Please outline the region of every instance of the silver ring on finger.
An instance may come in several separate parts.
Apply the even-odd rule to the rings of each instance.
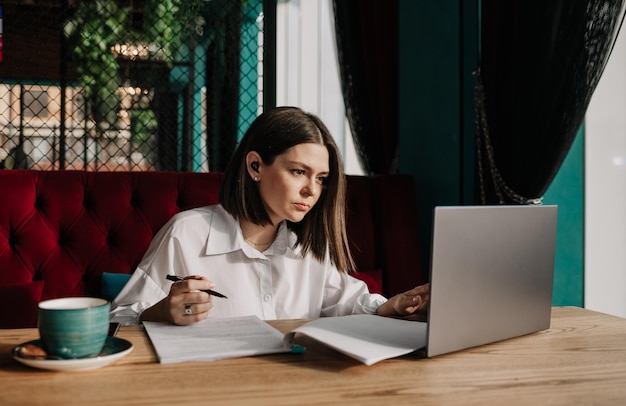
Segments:
[[[184,312],[186,315],[190,315],[193,314],[192,311],[192,306],[190,304],[186,304],[184,307]]]

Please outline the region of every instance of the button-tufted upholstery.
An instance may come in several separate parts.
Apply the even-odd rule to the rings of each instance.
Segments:
[[[140,261],[153,236],[171,216],[182,210],[217,203],[219,186],[223,176],[219,173],[134,172],[99,172],[6,170],[0,172],[0,287],[30,284],[43,281],[43,291],[39,300],[80,295],[101,296],[101,273],[131,273]],[[423,281],[418,252],[415,205],[415,190],[413,179],[407,175],[348,176],[348,200],[347,225],[354,256],[364,280],[371,282],[368,277],[378,278],[385,294],[390,295],[410,288]]]

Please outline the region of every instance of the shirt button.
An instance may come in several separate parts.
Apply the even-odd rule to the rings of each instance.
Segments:
[[[267,294],[268,295],[265,295],[263,299],[264,299],[265,302],[269,302],[271,299],[271,295]]]

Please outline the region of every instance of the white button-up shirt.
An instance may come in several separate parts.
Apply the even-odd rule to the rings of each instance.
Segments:
[[[215,297],[208,317],[227,317],[253,315],[265,320],[280,319],[314,318],[324,316],[336,316],[359,313],[374,313],[387,299],[377,294],[370,294],[365,283],[337,269],[330,261],[328,254],[322,263],[309,254],[303,256],[300,247],[293,249],[297,236],[281,223],[275,240],[267,250],[260,252],[245,242],[238,221],[218,205],[184,211],[174,216],[156,235],[141,262],[129,281],[112,303],[112,320],[127,324],[137,323],[142,312],[167,296],[172,283],[165,278],[169,273],[183,277],[190,275],[201,275],[215,283],[215,290],[226,295],[227,299]]]

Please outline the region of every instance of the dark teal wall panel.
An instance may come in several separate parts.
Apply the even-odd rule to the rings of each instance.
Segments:
[[[555,263],[555,277],[554,282],[553,305],[583,306],[584,302],[584,172],[584,132],[582,128],[578,133],[574,142],[562,166],[544,196],[544,204],[558,204],[557,249]]]
[[[399,172],[412,174],[415,178],[418,192],[418,213],[422,255],[425,265],[429,263],[433,207],[437,205],[456,205],[471,202],[474,176],[473,72],[476,68],[477,14],[475,1],[423,1],[401,0],[399,21],[400,53],[400,104],[399,119],[400,139]]]

